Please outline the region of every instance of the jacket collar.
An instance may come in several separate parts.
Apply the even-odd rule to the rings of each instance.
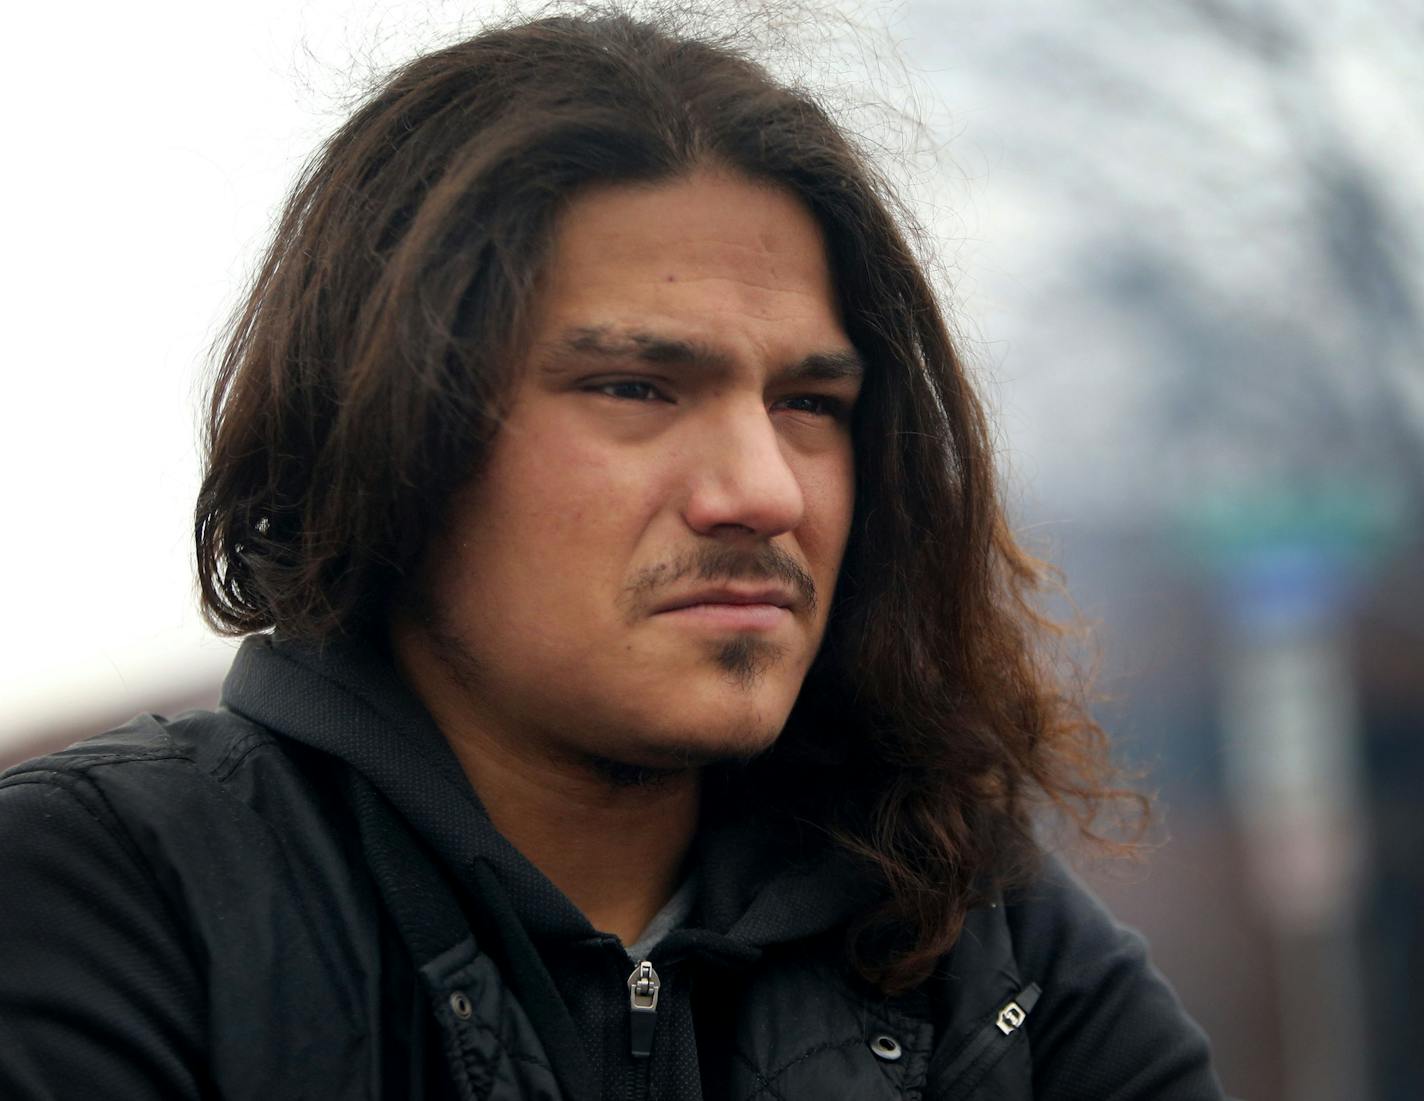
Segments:
[[[495,829],[450,747],[426,709],[406,687],[382,647],[357,639],[312,646],[265,635],[246,639],[223,686],[223,704],[284,736],[343,761],[377,790],[475,898],[481,893],[476,865],[491,868],[528,933],[537,940],[585,941],[597,934],[582,913]],[[706,776],[703,823],[694,848],[701,884],[699,945],[722,957],[755,957],[765,947],[820,934],[840,926],[872,901],[876,888],[817,832],[740,800],[736,767],[719,765]]]

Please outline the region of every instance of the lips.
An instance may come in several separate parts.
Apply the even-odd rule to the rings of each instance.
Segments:
[[[776,586],[753,588],[741,588],[724,586],[699,590],[672,598],[653,609],[656,614],[703,605],[743,606],[748,605],[767,605],[790,610],[796,603],[795,595],[787,588]]]

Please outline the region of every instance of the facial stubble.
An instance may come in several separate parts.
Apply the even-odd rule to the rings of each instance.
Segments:
[[[562,749],[571,764],[591,772],[615,787],[659,785],[679,775],[718,763],[747,763],[774,744],[781,729],[770,730],[757,718],[748,718],[740,728],[707,738],[693,737],[672,741],[654,738],[615,756],[565,744]],[[820,602],[812,576],[787,551],[770,544],[753,551],[725,546],[707,546],[639,573],[621,596],[625,625],[633,629],[648,616],[652,601],[682,579],[777,581],[797,592],[802,615],[813,616]],[[474,699],[488,690],[488,672],[476,649],[448,609],[425,584],[407,594],[406,612],[419,624],[440,664],[463,692]],[[791,658],[788,646],[752,633],[736,632],[696,642],[701,657],[731,691],[750,697],[779,665]],[[608,745],[616,741],[615,731],[608,731]]]
[[[743,691],[752,691],[773,666],[786,657],[785,647],[771,641],[746,635],[739,635],[729,639],[720,640],[713,644],[711,659],[733,687]]]
[[[774,743],[781,730],[769,734],[762,726],[750,726],[711,745],[697,739],[646,746],[638,763],[589,751],[566,750],[575,763],[616,788],[660,786],[681,775],[717,763],[747,764]],[[486,690],[486,672],[472,645],[446,611],[426,593],[420,593],[415,619],[441,664],[464,693],[474,696]],[[705,642],[705,660],[720,673],[726,684],[737,692],[752,693],[776,665],[788,657],[786,646],[744,633]]]

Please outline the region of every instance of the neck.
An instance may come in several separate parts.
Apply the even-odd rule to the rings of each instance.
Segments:
[[[701,775],[695,768],[672,773],[646,771],[544,751],[540,738],[500,729],[481,714],[472,696],[417,637],[400,631],[393,636],[395,656],[407,683],[429,710],[450,745],[496,828],[584,913],[594,927],[631,945],[676,889],[697,824]]]
[[[675,890],[697,824],[699,775],[691,771],[640,785],[617,784],[588,769],[532,767],[504,758],[481,739],[452,740],[455,751],[497,829],[583,912],[597,930],[617,934],[625,944],[632,944]]]

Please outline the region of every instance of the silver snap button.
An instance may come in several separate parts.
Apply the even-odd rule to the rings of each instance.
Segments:
[[[462,1020],[468,1020],[472,1015],[473,1009],[469,998],[461,991],[455,991],[449,997],[449,1004],[456,1016]]]
[[[870,1041],[869,1046],[874,1055],[887,1062],[895,1061],[901,1058],[902,1052],[901,1046],[895,1038],[886,1034],[881,1034],[876,1036]]]

